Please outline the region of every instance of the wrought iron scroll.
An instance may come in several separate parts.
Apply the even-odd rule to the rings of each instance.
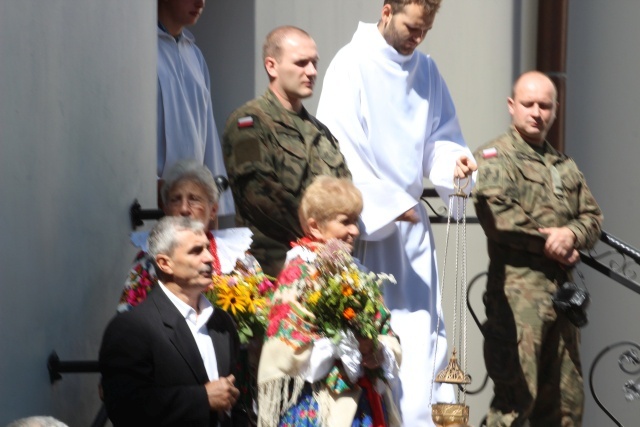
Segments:
[[[422,194],[421,199],[426,205],[432,214],[429,218],[431,223],[442,223],[447,224],[448,214],[447,206],[443,204],[440,206],[435,206],[435,203],[429,199],[434,199],[439,198],[439,196],[434,188],[425,188]]]
[[[582,262],[621,284],[633,292],[640,294],[640,284],[637,280],[640,269],[640,252],[631,246],[608,233],[603,230],[600,240],[601,244],[599,244],[593,249],[589,251],[581,251],[580,254]],[[602,244],[607,245],[601,250]]]
[[[595,358],[590,370],[589,377],[589,385],[591,393],[596,403],[605,414],[619,427],[623,426],[604,405],[600,400],[595,391],[593,377],[597,366],[604,355],[616,348],[623,347],[628,348],[618,356],[618,364],[621,371],[630,376],[636,376],[640,375],[640,346],[636,343],[628,341],[623,341],[605,347]],[[640,377],[633,379],[629,379],[623,384],[622,388],[625,398],[629,401],[640,400]]]
[[[484,335],[482,324],[471,305],[471,293],[472,287],[479,279],[488,274],[487,272],[481,272],[473,277],[469,282],[467,292],[467,299],[466,304],[470,314],[482,335]],[[488,383],[489,378],[487,373],[485,372],[484,378],[481,384],[477,389],[473,390],[466,389],[466,393],[470,395],[474,395],[478,394],[484,390]]]

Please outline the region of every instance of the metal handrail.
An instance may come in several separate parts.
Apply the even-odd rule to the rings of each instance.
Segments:
[[[640,252],[636,249],[607,232],[603,231],[599,240],[612,249],[599,253],[594,249],[587,251],[580,251],[581,261],[608,277],[624,286],[628,289],[636,293],[640,294],[640,284],[635,280],[638,276],[636,269],[640,269]],[[608,259],[608,263],[602,262]]]
[[[47,367],[49,374],[51,385],[62,378],[62,373],[100,373],[98,361],[61,361],[56,352],[52,351],[47,360]],[[108,416],[105,405],[102,403],[90,427],[104,427],[108,420]]]
[[[99,365],[97,361],[61,361],[56,352],[52,351],[47,360],[47,367],[51,384],[55,383],[57,381],[62,379],[62,373],[99,373]]]

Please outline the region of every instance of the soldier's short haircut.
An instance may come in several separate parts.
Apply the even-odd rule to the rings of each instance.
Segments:
[[[430,15],[435,14],[438,10],[441,4],[441,0],[384,0],[384,5],[388,4],[391,5],[392,11],[394,13],[398,13],[403,11],[404,7],[410,4],[415,4],[424,7],[426,12]]]
[[[204,225],[199,221],[188,217],[176,216],[165,216],[159,220],[157,224],[152,228],[148,237],[148,253],[154,261],[158,254],[171,255],[178,244],[178,232],[187,230],[195,233],[204,232]]]
[[[546,74],[540,71],[536,70],[533,70],[524,72],[517,77],[512,87],[511,98],[516,99],[516,91],[519,85],[523,79],[527,79],[533,76],[538,76],[543,79],[545,79],[550,83],[553,88],[554,96],[554,101],[557,101],[557,88],[555,84],[551,78]]]
[[[217,203],[219,198],[219,190],[209,169],[200,163],[192,159],[182,159],[174,164],[166,173],[163,178],[164,182],[161,191],[162,200],[165,206],[168,204],[169,193],[177,183],[184,181],[192,182],[202,187],[211,203]]]
[[[308,186],[304,193],[299,206],[299,217],[303,230],[308,233],[307,219],[314,218],[319,225],[324,224],[329,221],[336,218],[339,214],[359,216],[363,208],[363,201],[361,192],[357,188],[349,179],[322,175],[315,178],[313,182]]]
[[[306,31],[294,26],[286,25],[288,26],[281,26],[274,29],[266,36],[263,46],[263,62],[267,57],[271,57],[279,61],[282,51],[282,45],[284,41],[290,34],[295,33],[311,38],[311,37]]]

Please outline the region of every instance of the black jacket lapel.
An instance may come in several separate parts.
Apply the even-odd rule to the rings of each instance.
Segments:
[[[178,310],[159,287],[148,296],[155,304],[165,327],[165,331],[169,339],[188,365],[199,383],[204,385],[208,380],[208,376],[197,345],[189,328],[184,318]]]
[[[230,348],[231,339],[230,334],[230,330],[234,330],[234,326],[229,316],[222,309],[215,308],[213,314],[207,324],[210,336],[212,340],[216,356],[218,371],[220,377],[225,377],[229,375],[232,369],[231,364],[231,356],[236,349]]]

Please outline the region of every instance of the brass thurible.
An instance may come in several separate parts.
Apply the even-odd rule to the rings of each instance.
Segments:
[[[444,293],[445,276],[452,215],[455,203],[456,210],[455,241],[455,261],[456,271],[454,284],[455,288],[453,306],[453,334],[451,342],[460,344],[461,363],[458,362],[457,350],[454,346],[448,365],[433,377],[433,383],[444,383],[456,385],[458,403],[448,403],[438,402],[432,404],[432,419],[438,427],[468,427],[469,417],[469,407],[466,403],[466,385],[471,383],[471,377],[465,373],[467,343],[466,310],[461,303],[466,300],[467,294],[466,272],[467,266],[466,221],[466,202],[468,197],[463,191],[470,181],[457,179],[454,183],[454,193],[450,196],[443,270],[441,284],[441,300]],[[440,326],[440,315],[438,321],[437,330]],[[436,355],[437,353],[437,340],[436,342]],[[434,374],[435,372],[435,359],[434,361]]]

